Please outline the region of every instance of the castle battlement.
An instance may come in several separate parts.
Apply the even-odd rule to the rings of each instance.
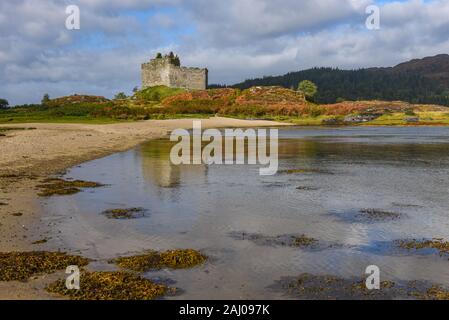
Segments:
[[[172,53],[169,55],[163,56],[159,55],[155,58],[146,63],[143,63],[141,67],[142,81],[142,89],[154,86],[164,85],[165,86],[175,88],[183,88],[193,90],[204,90],[207,88],[208,80],[208,70],[204,68],[186,67],[181,66],[180,59]]]

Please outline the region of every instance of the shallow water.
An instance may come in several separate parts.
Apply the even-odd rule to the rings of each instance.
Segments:
[[[380,266],[382,280],[425,280],[449,286],[449,260],[432,253],[408,252],[391,247],[391,242],[398,239],[443,238],[449,241],[449,128],[426,127],[384,128],[296,128],[280,129],[280,170],[297,169],[321,169],[317,172],[288,174],[282,173],[269,177],[259,176],[258,166],[235,165],[231,166],[172,166],[169,160],[170,142],[166,140],[151,141],[132,150],[89,162],[69,170],[65,177],[101,182],[109,186],[66,197],[53,197],[43,201],[47,221],[56,225],[51,241],[55,246],[101,260],[94,266],[99,269],[108,268],[107,259],[123,254],[137,253],[147,249],[163,250],[177,248],[200,249],[210,257],[208,263],[198,269],[151,272],[145,275],[151,278],[171,278],[183,292],[173,299],[226,299],[235,298],[266,299],[289,298],[271,287],[280,278],[304,273],[327,274],[345,277],[361,277],[368,265]],[[256,234],[260,238],[303,234],[321,241],[318,250],[285,246],[278,241],[258,241],[236,236],[241,233]],[[107,209],[141,207],[149,210],[144,218],[124,221],[107,219],[101,212]],[[370,221],[357,216],[360,209],[377,209],[400,214],[400,218]]]

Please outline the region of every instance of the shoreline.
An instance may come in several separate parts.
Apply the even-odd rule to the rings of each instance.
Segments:
[[[193,119],[178,119],[176,120],[152,120],[130,123],[106,124],[99,125],[85,124],[67,124],[45,123],[8,124],[1,127],[26,128],[30,130],[13,130],[0,138],[1,151],[0,158],[0,204],[0,243],[0,252],[21,251],[37,251],[41,250],[56,251],[62,248],[51,247],[46,244],[34,245],[32,243],[41,239],[51,232],[53,226],[45,218],[45,212],[42,212],[36,190],[36,185],[49,176],[63,173],[67,169],[85,162],[128,150],[148,140],[164,138],[173,130],[178,128],[191,129]],[[55,274],[39,276],[24,283],[15,281],[9,282],[0,282],[0,299],[52,299],[57,298],[44,291],[45,284],[55,279]],[[201,119],[203,129],[212,128],[235,128],[292,126],[292,124],[259,120],[243,120],[216,117],[208,119]]]
[[[148,140],[164,138],[173,130],[178,128],[191,129],[193,119],[181,119],[177,120],[156,120],[128,123],[94,125],[88,124],[65,124],[45,123],[9,124],[1,127],[28,128],[33,130],[12,130],[0,138],[2,149],[0,156],[0,203],[7,203],[0,206],[0,252],[21,251],[71,251],[70,247],[67,249],[45,243],[37,244],[32,243],[46,238],[55,228],[47,214],[42,210],[36,188],[41,181],[51,175],[62,174],[65,170],[85,162],[128,150]],[[48,275],[44,275],[31,279],[27,282],[0,282],[0,300],[7,299],[59,299],[44,290],[45,285],[54,280],[59,276],[64,276],[64,272]],[[244,120],[217,117],[208,119],[201,119],[203,129],[212,128],[286,127],[290,126],[301,127],[294,124],[260,120]],[[324,128],[332,126],[319,126]]]

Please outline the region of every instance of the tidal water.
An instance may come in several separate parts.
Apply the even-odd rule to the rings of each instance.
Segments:
[[[55,227],[50,243],[61,249],[81,254],[98,260],[92,267],[102,270],[114,268],[106,262],[115,256],[137,253],[150,249],[159,250],[190,248],[200,250],[210,257],[205,265],[189,270],[147,272],[146,277],[163,281],[169,278],[171,285],[183,289],[179,295],[169,299],[270,299],[291,298],[280,291],[272,288],[273,283],[285,276],[297,276],[303,273],[349,277],[361,277],[369,265],[380,266],[382,280],[424,280],[449,286],[449,260],[432,252],[410,252],[394,248],[393,241],[400,239],[442,238],[449,241],[449,128],[429,127],[374,127],[348,128],[297,128],[279,129],[279,173],[274,176],[259,176],[259,166],[237,165],[217,165],[175,166],[170,163],[169,154],[172,143],[168,140],[156,140],[145,143],[132,150],[82,164],[69,170],[64,177],[105,183],[107,187],[88,190],[72,196],[50,198],[42,202],[46,220]],[[109,220],[101,213],[106,209],[140,207],[149,210],[144,218],[131,220]],[[314,248],[299,248],[286,245],[282,240],[291,235],[304,235],[318,240],[320,245]],[[398,219],[365,220],[359,211],[364,209],[375,209],[400,214]],[[302,170],[289,174],[281,170]]]

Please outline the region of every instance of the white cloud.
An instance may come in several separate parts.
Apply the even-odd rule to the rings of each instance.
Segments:
[[[140,64],[157,51],[177,51],[186,65],[204,66],[209,67],[211,82],[232,83],[251,77],[283,73],[316,66],[329,66],[346,68],[394,65],[408,59],[449,52],[449,0],[422,1],[416,0],[390,2],[381,5],[381,31],[369,31],[364,28],[366,16],[365,7],[374,2],[370,0],[225,0],[74,0],[69,4],[79,4],[81,11],[81,30],[74,32],[65,30],[65,7],[69,2],[62,0],[1,0],[0,8],[0,96],[9,99],[11,103],[38,102],[45,91],[55,95],[87,92],[111,96],[117,91],[128,91],[138,83]]]

